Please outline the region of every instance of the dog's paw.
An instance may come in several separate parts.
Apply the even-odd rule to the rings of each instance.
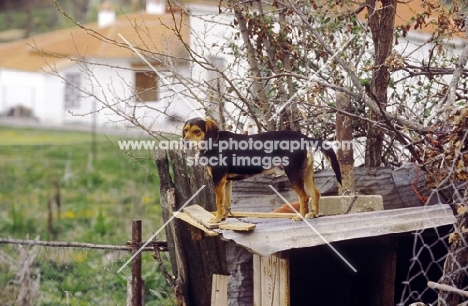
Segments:
[[[213,223],[214,224],[219,223],[224,220],[225,220],[224,218],[220,217],[213,217],[215,218],[211,218],[209,221],[209,223]]]
[[[310,219],[319,217],[319,214],[318,214],[314,212],[309,212],[311,213],[306,214],[305,218],[306,218]]]
[[[303,219],[301,217],[297,215],[298,216],[295,216],[291,219],[294,221],[300,221]]]

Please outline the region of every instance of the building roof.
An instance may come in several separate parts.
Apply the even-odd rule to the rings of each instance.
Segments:
[[[176,57],[187,57],[187,52],[177,36],[170,30],[176,25],[181,27],[181,35],[185,42],[189,42],[189,28],[183,15],[179,14],[149,14],[138,12],[117,17],[113,24],[99,29],[97,22],[87,24],[82,27],[75,27],[71,29],[64,29],[5,44],[0,44],[0,66],[6,68],[29,71],[37,71],[51,67],[59,68],[72,63],[68,58],[136,58],[134,52],[128,48],[124,42],[118,35],[119,33],[135,47],[151,51],[151,57],[157,57],[163,54]]]
[[[448,33],[451,28],[456,28],[454,20],[447,17],[454,17],[449,14],[450,8],[449,6],[442,3],[442,0],[429,1],[419,0],[407,0],[403,1],[397,1],[395,20],[394,26],[399,27],[406,28],[414,33],[430,35],[437,31],[436,22],[442,23]],[[338,13],[353,13],[358,12],[358,18],[362,21],[368,21],[368,12],[365,0],[359,0],[357,1],[341,1],[340,5],[333,8],[334,12]],[[459,29],[455,29],[456,33],[449,33],[456,35],[454,36],[465,38],[464,30]],[[376,5],[377,7],[376,11],[380,10],[382,3],[377,1]],[[322,3],[327,4],[327,1],[322,0]],[[422,14],[423,10],[427,14]]]
[[[326,241],[330,243],[354,239],[409,232],[442,226],[454,224],[455,218],[449,205],[440,204],[427,206],[387,210],[321,217],[307,220],[312,227],[323,236]],[[256,223],[256,228],[250,232],[238,232],[230,230],[214,230],[220,233],[224,240],[232,241],[237,244],[258,255],[267,256],[277,252],[294,249],[311,247],[327,243],[306,223],[283,218],[277,219],[247,218],[244,220]]]
[[[409,31],[413,31],[417,33],[432,34],[436,31],[437,27],[433,21],[446,22],[445,26],[455,26],[454,20],[445,19],[441,18],[441,15],[449,16],[449,7],[441,2],[443,0],[437,0],[430,4],[428,1],[418,0],[408,0],[406,1],[397,1],[397,9],[395,19],[395,27],[405,27],[409,25]],[[362,20],[367,19],[366,15],[368,14],[367,9],[363,9],[359,15]],[[460,30],[456,33],[452,33],[459,37],[465,38],[464,31]],[[415,19],[424,20],[425,24],[419,24]],[[430,14],[428,15],[423,15],[421,14],[423,10]],[[362,4],[366,1],[360,0]],[[380,1],[377,5],[381,5]],[[352,7],[356,7],[355,3]],[[439,7],[438,4],[442,4]]]

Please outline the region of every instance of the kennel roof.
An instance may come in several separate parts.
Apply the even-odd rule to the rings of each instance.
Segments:
[[[267,256],[277,252],[299,248],[303,248],[359,238],[371,237],[409,232],[454,224],[455,218],[449,205],[443,204],[406,208],[330,216],[326,216],[313,219],[307,219],[308,223],[284,218],[273,219],[259,218],[246,218],[246,221],[257,223],[254,231],[246,233],[229,230],[214,230],[220,233],[224,240],[232,241],[253,253],[263,256]]]

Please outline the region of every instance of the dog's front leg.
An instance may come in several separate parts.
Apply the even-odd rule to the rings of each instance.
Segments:
[[[231,194],[232,190],[231,185],[231,181],[229,180],[228,179],[225,186],[224,199],[224,212],[223,219],[226,219],[230,211],[231,205]]]
[[[225,190],[227,181],[226,178],[222,178],[219,182],[214,182],[215,187],[216,207],[216,215],[214,218],[210,219],[210,223],[218,223],[224,219],[226,218],[227,212],[225,212],[224,206]]]

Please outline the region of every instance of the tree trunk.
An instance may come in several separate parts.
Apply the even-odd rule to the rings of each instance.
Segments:
[[[262,76],[261,69],[258,62],[255,57],[255,49],[251,42],[249,35],[249,31],[247,25],[247,21],[244,15],[244,4],[240,3],[236,3],[234,0],[234,4],[233,8],[235,13],[235,17],[238,23],[242,39],[246,48],[247,53],[247,57],[250,68],[250,72],[252,80],[252,96],[254,101],[259,107],[259,112],[264,116],[268,111],[269,106],[264,84],[261,78]],[[273,122],[264,117],[262,121],[266,123],[268,130],[273,130],[274,126]],[[259,114],[251,114],[253,117]],[[260,126],[257,127],[261,130],[263,128]]]
[[[178,305],[209,305],[211,300],[212,274],[227,274],[227,268],[225,250],[225,244],[216,237],[204,237],[201,231],[178,219],[172,219],[165,231],[170,233],[167,237],[173,271],[176,279],[176,293],[178,300]],[[161,185],[161,202],[164,212],[163,216],[166,222],[172,216],[172,212],[181,208],[202,186],[206,185],[188,205],[197,203],[209,211],[215,210],[213,184],[204,167],[200,166],[187,167],[186,160],[187,155],[181,151],[159,151],[155,154]],[[173,174],[173,180],[170,175],[167,152],[169,156]]]
[[[387,103],[387,90],[389,85],[390,75],[388,68],[385,64],[385,61],[392,51],[394,26],[396,7],[397,3],[396,0],[382,0],[382,8],[376,7],[376,0],[366,0],[369,18],[369,26],[371,30],[372,37],[374,44],[375,57],[374,62],[374,70],[369,90],[369,95],[379,105],[381,110],[385,110]],[[375,167],[380,166],[381,162],[384,135],[383,131],[371,124],[368,124],[365,160],[365,167]],[[371,111],[369,117],[371,120],[379,122],[382,121],[382,117]]]
[[[294,100],[285,110],[286,120],[281,122],[281,129],[292,130],[300,131],[300,123],[299,125],[300,114],[297,109],[297,105]],[[293,73],[293,69],[290,56],[290,42],[283,39],[283,41],[280,41],[282,47],[281,52],[281,57],[283,60],[284,70],[287,72]],[[286,84],[287,92],[282,99],[282,103],[286,103],[296,92],[293,79],[291,75],[286,76]],[[286,14],[287,10],[283,7],[283,8],[279,13],[279,19],[280,33],[279,37],[287,37],[287,18]],[[280,73],[280,71],[275,71],[275,73]]]
[[[337,156],[340,166],[342,178],[342,182],[341,186],[338,186],[339,194],[341,194],[346,191],[355,191],[354,166],[353,146],[351,144],[353,140],[353,134],[352,119],[351,117],[340,112],[338,112],[336,116],[336,140],[341,144],[337,152]],[[337,109],[345,112],[352,113],[352,109],[351,100],[349,96],[343,93],[338,93],[336,96],[336,105]]]

